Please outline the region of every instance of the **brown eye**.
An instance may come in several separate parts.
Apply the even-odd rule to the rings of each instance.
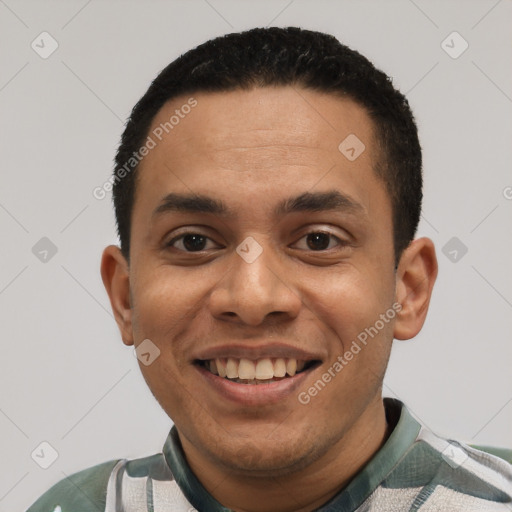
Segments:
[[[307,235],[307,244],[310,249],[315,251],[327,249],[330,243],[331,235],[321,232],[311,233]]]
[[[295,247],[302,250],[319,252],[334,249],[343,249],[347,246],[348,242],[342,239],[330,232],[316,230],[318,231],[311,231],[300,238],[298,242],[296,242]]]
[[[199,251],[204,249],[206,242],[206,237],[199,235],[194,234],[190,234],[183,237],[183,244],[186,250],[191,251]]]
[[[199,252],[204,250],[213,248],[217,247],[215,243],[208,237],[204,235],[197,233],[186,233],[177,237],[170,241],[166,246],[171,247],[184,252]],[[207,245],[210,243],[210,246]]]

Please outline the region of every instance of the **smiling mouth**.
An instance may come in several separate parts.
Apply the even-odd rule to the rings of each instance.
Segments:
[[[321,364],[321,361],[317,360],[306,361],[289,358],[264,358],[256,360],[231,358],[219,358],[208,360],[197,360],[196,364],[204,368],[212,374],[236,383],[253,385],[262,384],[267,384],[283,380],[289,378],[306,371]]]

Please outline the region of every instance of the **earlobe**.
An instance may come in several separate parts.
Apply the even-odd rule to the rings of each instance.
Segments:
[[[433,288],[438,272],[438,267],[434,244],[429,238],[421,238],[413,241],[404,251],[398,266],[396,278],[396,301],[400,303],[402,308],[398,315],[394,328],[394,338],[403,340],[409,339],[417,335],[425,321]]]
[[[101,274],[104,285],[109,297],[114,316],[119,328],[123,342],[127,345],[133,345],[132,314],[130,299],[130,291],[129,266],[118,246],[110,245],[104,249],[101,262]]]

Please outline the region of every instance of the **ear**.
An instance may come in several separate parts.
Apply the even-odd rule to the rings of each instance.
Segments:
[[[418,334],[425,321],[433,288],[438,272],[438,267],[434,244],[429,238],[420,238],[412,242],[404,251],[400,259],[396,275],[396,300],[403,306],[397,316],[394,328],[394,338],[404,340],[412,338]]]
[[[103,282],[110,299],[112,310],[120,331],[123,342],[127,345],[133,345],[132,312],[130,301],[130,292],[129,267],[128,263],[117,246],[111,245],[104,249],[101,262],[101,274]]]

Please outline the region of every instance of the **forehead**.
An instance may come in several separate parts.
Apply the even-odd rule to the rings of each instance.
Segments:
[[[350,99],[333,94],[321,93],[296,86],[281,86],[211,93],[200,93],[193,95],[196,107],[188,108],[192,96],[183,96],[170,101],[163,106],[153,120],[150,133],[160,130],[168,148],[177,148],[186,141],[191,149],[196,147],[213,150],[231,149],[235,144],[240,147],[255,148],[261,145],[284,145],[328,151],[336,150],[344,135],[356,132],[359,137],[369,142],[373,134],[373,125],[363,108]],[[197,128],[201,129],[201,136],[197,136]],[[174,124],[169,128],[171,117]]]
[[[278,191],[302,193],[320,184],[320,188],[338,188],[351,197],[357,196],[364,205],[370,206],[370,189],[375,186],[383,190],[383,184],[377,180],[373,171],[377,156],[373,124],[363,108],[350,99],[293,86],[284,86],[211,93],[199,93],[174,99],[165,104],[156,115],[148,133],[155,145],[139,166],[139,177],[136,194],[136,204],[157,203],[165,193],[176,191],[206,193],[236,202],[233,190],[240,191],[240,204],[259,194],[259,201],[272,201]]]

